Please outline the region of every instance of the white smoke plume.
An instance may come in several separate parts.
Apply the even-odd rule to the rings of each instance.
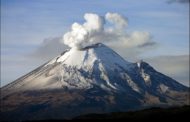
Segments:
[[[100,16],[96,14],[90,13],[86,13],[84,16],[85,22],[82,24],[77,23],[73,23],[70,31],[64,34],[63,39],[64,44],[68,45],[69,47],[74,48],[80,49],[93,44],[98,43],[106,43],[109,45],[114,46],[135,47],[140,46],[144,46],[149,44],[153,44],[151,38],[150,34],[148,32],[144,32],[136,31],[132,33],[127,33],[125,30],[128,24],[127,18],[117,13],[108,13],[104,16]]]
[[[127,28],[128,21],[127,23],[127,18],[125,18],[125,17],[120,15],[117,13],[107,13],[105,16],[106,20],[111,23],[114,24],[115,24],[116,28],[121,29],[125,28],[126,26]]]

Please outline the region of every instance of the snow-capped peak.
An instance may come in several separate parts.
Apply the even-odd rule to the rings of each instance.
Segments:
[[[142,60],[136,63],[131,63],[125,60],[119,55],[111,49],[103,44],[99,43],[98,44],[92,45],[79,50],[74,48],[67,50],[60,55],[50,61],[46,64],[40,67],[3,88],[9,91],[28,90],[28,89],[32,90],[37,89],[60,89],[64,88],[73,89],[89,89],[95,86],[97,86],[107,91],[111,91],[126,92],[130,93],[134,92],[142,94],[147,90],[147,87],[151,89],[153,85],[156,89],[161,83],[168,87],[175,87],[172,89],[177,89],[177,87],[181,87],[183,89],[180,85],[173,81],[172,83],[168,83],[168,78],[163,79],[162,77],[166,77],[158,73],[148,64]],[[154,80],[154,82],[151,81]]]
[[[189,94],[189,89],[186,87],[178,83],[174,80],[158,72],[147,63],[142,61],[135,63],[130,63],[125,60],[110,48],[102,44],[98,44],[89,46],[79,50],[73,48],[64,52],[47,63],[39,67],[31,72],[11,83],[1,89],[1,97],[6,109],[1,110],[6,110],[3,115],[7,115],[10,110],[12,118],[12,110],[14,110],[16,117],[20,112],[22,118],[23,116],[22,112],[31,111],[31,108],[43,108],[44,112],[48,112],[44,114],[41,109],[35,109],[38,113],[33,114],[43,116],[53,112],[53,116],[59,114],[57,117],[70,115],[74,116],[78,114],[85,113],[87,109],[92,110],[90,113],[98,112],[96,110],[105,110],[104,112],[115,110],[126,110],[139,109],[153,105],[180,104],[180,105],[189,103],[186,98]]]
[[[103,44],[99,43],[91,46],[89,46],[79,50],[75,48],[70,48],[72,49],[68,50],[58,57],[57,57],[52,61],[47,64],[48,65],[52,64],[56,62],[58,62],[64,64],[68,66],[74,66],[80,68],[86,66],[92,66],[95,61],[97,61],[102,62],[102,63],[111,65],[116,64],[123,64],[130,63],[126,61],[115,52]]]

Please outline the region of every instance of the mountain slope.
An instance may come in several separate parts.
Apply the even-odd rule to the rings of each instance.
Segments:
[[[93,113],[101,113],[115,111],[125,111],[137,109],[141,109],[152,106],[161,106],[182,105],[188,103],[188,88],[180,84],[176,81],[158,72],[145,62],[141,61],[136,63],[131,63],[126,61],[114,51],[102,44],[96,44],[80,50],[74,49],[67,50],[60,55],[35,70],[11,83],[1,89],[2,113],[3,118],[8,119],[19,119],[23,120],[30,119],[56,119],[71,118],[82,114]]]

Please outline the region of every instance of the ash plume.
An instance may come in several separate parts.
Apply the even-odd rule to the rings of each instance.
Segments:
[[[93,44],[98,43],[107,43],[111,45],[115,45],[118,46],[122,44],[122,46],[129,47],[138,47],[152,43],[153,43],[152,39],[149,32],[147,32],[135,31],[131,33],[127,33],[126,31],[128,23],[127,18],[117,13],[112,13],[108,12],[105,16],[101,16],[93,13],[86,13],[84,16],[85,22],[82,24],[76,22],[72,24],[71,29],[70,31],[64,34],[62,42],[72,48],[80,49]]]

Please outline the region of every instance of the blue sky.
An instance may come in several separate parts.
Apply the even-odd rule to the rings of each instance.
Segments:
[[[54,40],[54,38],[61,37],[64,33],[68,31],[73,22],[84,22],[83,15],[86,13],[95,13],[103,16],[108,12],[115,12],[127,17],[129,22],[128,25],[127,32],[132,32],[136,30],[141,31],[146,31],[150,33],[157,46],[138,55],[137,58],[144,58],[150,60],[152,62],[160,56],[166,56],[166,60],[170,56],[176,56],[177,59],[180,56],[186,56],[188,62],[189,60],[189,2],[185,3],[175,1],[170,3],[166,0],[145,0],[141,1],[133,0],[94,0],[78,0],[74,1],[68,0],[1,0],[1,84],[4,85],[12,81],[35,68],[46,61],[45,59],[32,56],[37,50],[50,49],[49,47],[43,48],[48,45],[44,40],[48,40],[47,43]],[[157,60],[158,64],[152,63],[158,69],[187,85],[189,81],[188,69],[183,69],[183,74],[185,70],[186,75],[182,78],[177,78],[181,74],[169,73],[160,66]],[[176,64],[184,63],[177,60]],[[47,58],[52,58],[56,53],[55,53]],[[51,47],[49,54],[53,52]],[[124,54],[120,54],[124,57],[127,58]],[[43,57],[42,53],[41,57]]]

